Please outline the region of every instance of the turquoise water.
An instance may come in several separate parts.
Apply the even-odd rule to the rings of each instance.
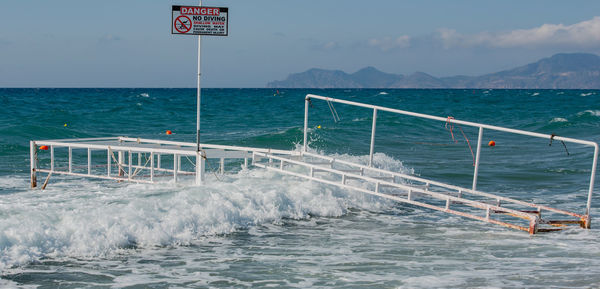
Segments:
[[[47,191],[29,190],[29,140],[84,137],[125,136],[195,142],[195,89],[138,89],[0,89],[0,284],[4,287],[78,288],[85,287],[175,287],[301,287],[454,288],[458,287],[515,288],[587,288],[600,286],[600,235],[592,219],[592,230],[574,230],[531,236],[520,232],[413,207],[255,169],[227,174],[219,179],[209,174],[206,186],[166,183],[151,186],[53,176]],[[407,90],[279,89],[204,89],[202,104],[202,142],[296,150],[302,142],[304,96],[309,93],[441,116],[600,142],[600,91],[580,90]],[[486,131],[482,142],[496,141],[496,147],[483,146],[478,189],[584,213],[593,150],[582,146],[557,142]],[[474,162],[465,137],[475,150],[477,129],[454,126],[455,142],[444,123],[379,112],[377,126],[375,165],[470,188]],[[335,123],[325,102],[315,100],[310,110],[309,135],[311,150],[353,161],[365,161],[369,151],[372,111],[338,104],[334,105],[341,119]],[[600,200],[596,193],[593,200],[592,217],[598,216]]]

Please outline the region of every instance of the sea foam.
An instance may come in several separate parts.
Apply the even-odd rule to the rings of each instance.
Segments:
[[[76,179],[55,178],[45,191],[31,190],[8,195],[0,200],[0,252],[0,269],[34,263],[46,258],[83,258],[108,257],[133,249],[172,246],[189,245],[204,237],[226,234],[264,224],[276,224],[286,219],[309,219],[313,216],[338,217],[347,213],[349,208],[380,210],[389,208],[392,203],[375,197],[282,175],[258,169],[252,169],[221,177],[219,182],[214,176],[209,176],[205,185],[162,183],[154,185],[138,184],[116,184],[111,182]],[[383,154],[375,154],[375,162],[380,165],[404,170],[401,163]],[[350,159],[356,158],[364,162],[368,157],[341,156]],[[13,184],[0,178],[0,184]],[[24,179],[17,183],[27,183]]]

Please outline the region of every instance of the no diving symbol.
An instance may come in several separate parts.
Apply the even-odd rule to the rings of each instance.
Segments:
[[[185,16],[180,16],[175,19],[174,24],[176,30],[181,33],[186,33],[190,31],[192,27],[192,23],[189,17]]]

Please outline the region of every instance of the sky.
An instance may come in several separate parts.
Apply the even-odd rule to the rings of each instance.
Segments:
[[[514,0],[387,0],[358,1],[352,0],[204,0],[203,6],[229,7],[229,36],[202,36],[202,87],[265,87],[268,82],[285,79],[290,73],[302,72],[311,68],[334,69],[352,73],[368,65],[385,72],[407,75],[419,71],[438,77],[458,75],[479,75],[514,68],[562,52],[582,52],[600,54],[600,1]],[[171,5],[198,5],[200,1],[118,0],[91,1],[87,0],[2,0],[0,7],[0,87],[195,87],[197,71],[197,36],[171,35]]]

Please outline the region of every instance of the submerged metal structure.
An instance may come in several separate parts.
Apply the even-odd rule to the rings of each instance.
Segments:
[[[57,140],[39,140],[30,142],[31,188],[37,187],[37,173],[47,173],[42,189],[46,186],[51,174],[57,174],[144,183],[154,183],[164,179],[176,181],[184,175],[193,176],[196,184],[202,184],[208,159],[217,159],[220,173],[224,173],[225,166],[247,168],[251,158],[253,166],[346,189],[353,190],[407,204],[525,231],[531,234],[560,230],[573,225],[589,229],[591,221],[590,210],[599,150],[598,144],[594,142],[501,127],[440,117],[309,94],[305,99],[304,129],[303,146],[301,151],[191,143],[123,137]],[[584,213],[576,213],[476,190],[484,129],[580,144],[594,149],[587,200]],[[373,160],[378,111],[382,111],[419,118],[479,128],[474,167],[472,187],[468,188],[374,167]],[[332,107],[332,102],[371,109],[373,113],[369,159],[367,164],[360,164],[309,152],[307,140],[308,128],[308,113],[311,100],[324,100]],[[46,148],[50,153],[43,153],[40,147]],[[62,151],[61,158],[56,156],[58,150]]]

